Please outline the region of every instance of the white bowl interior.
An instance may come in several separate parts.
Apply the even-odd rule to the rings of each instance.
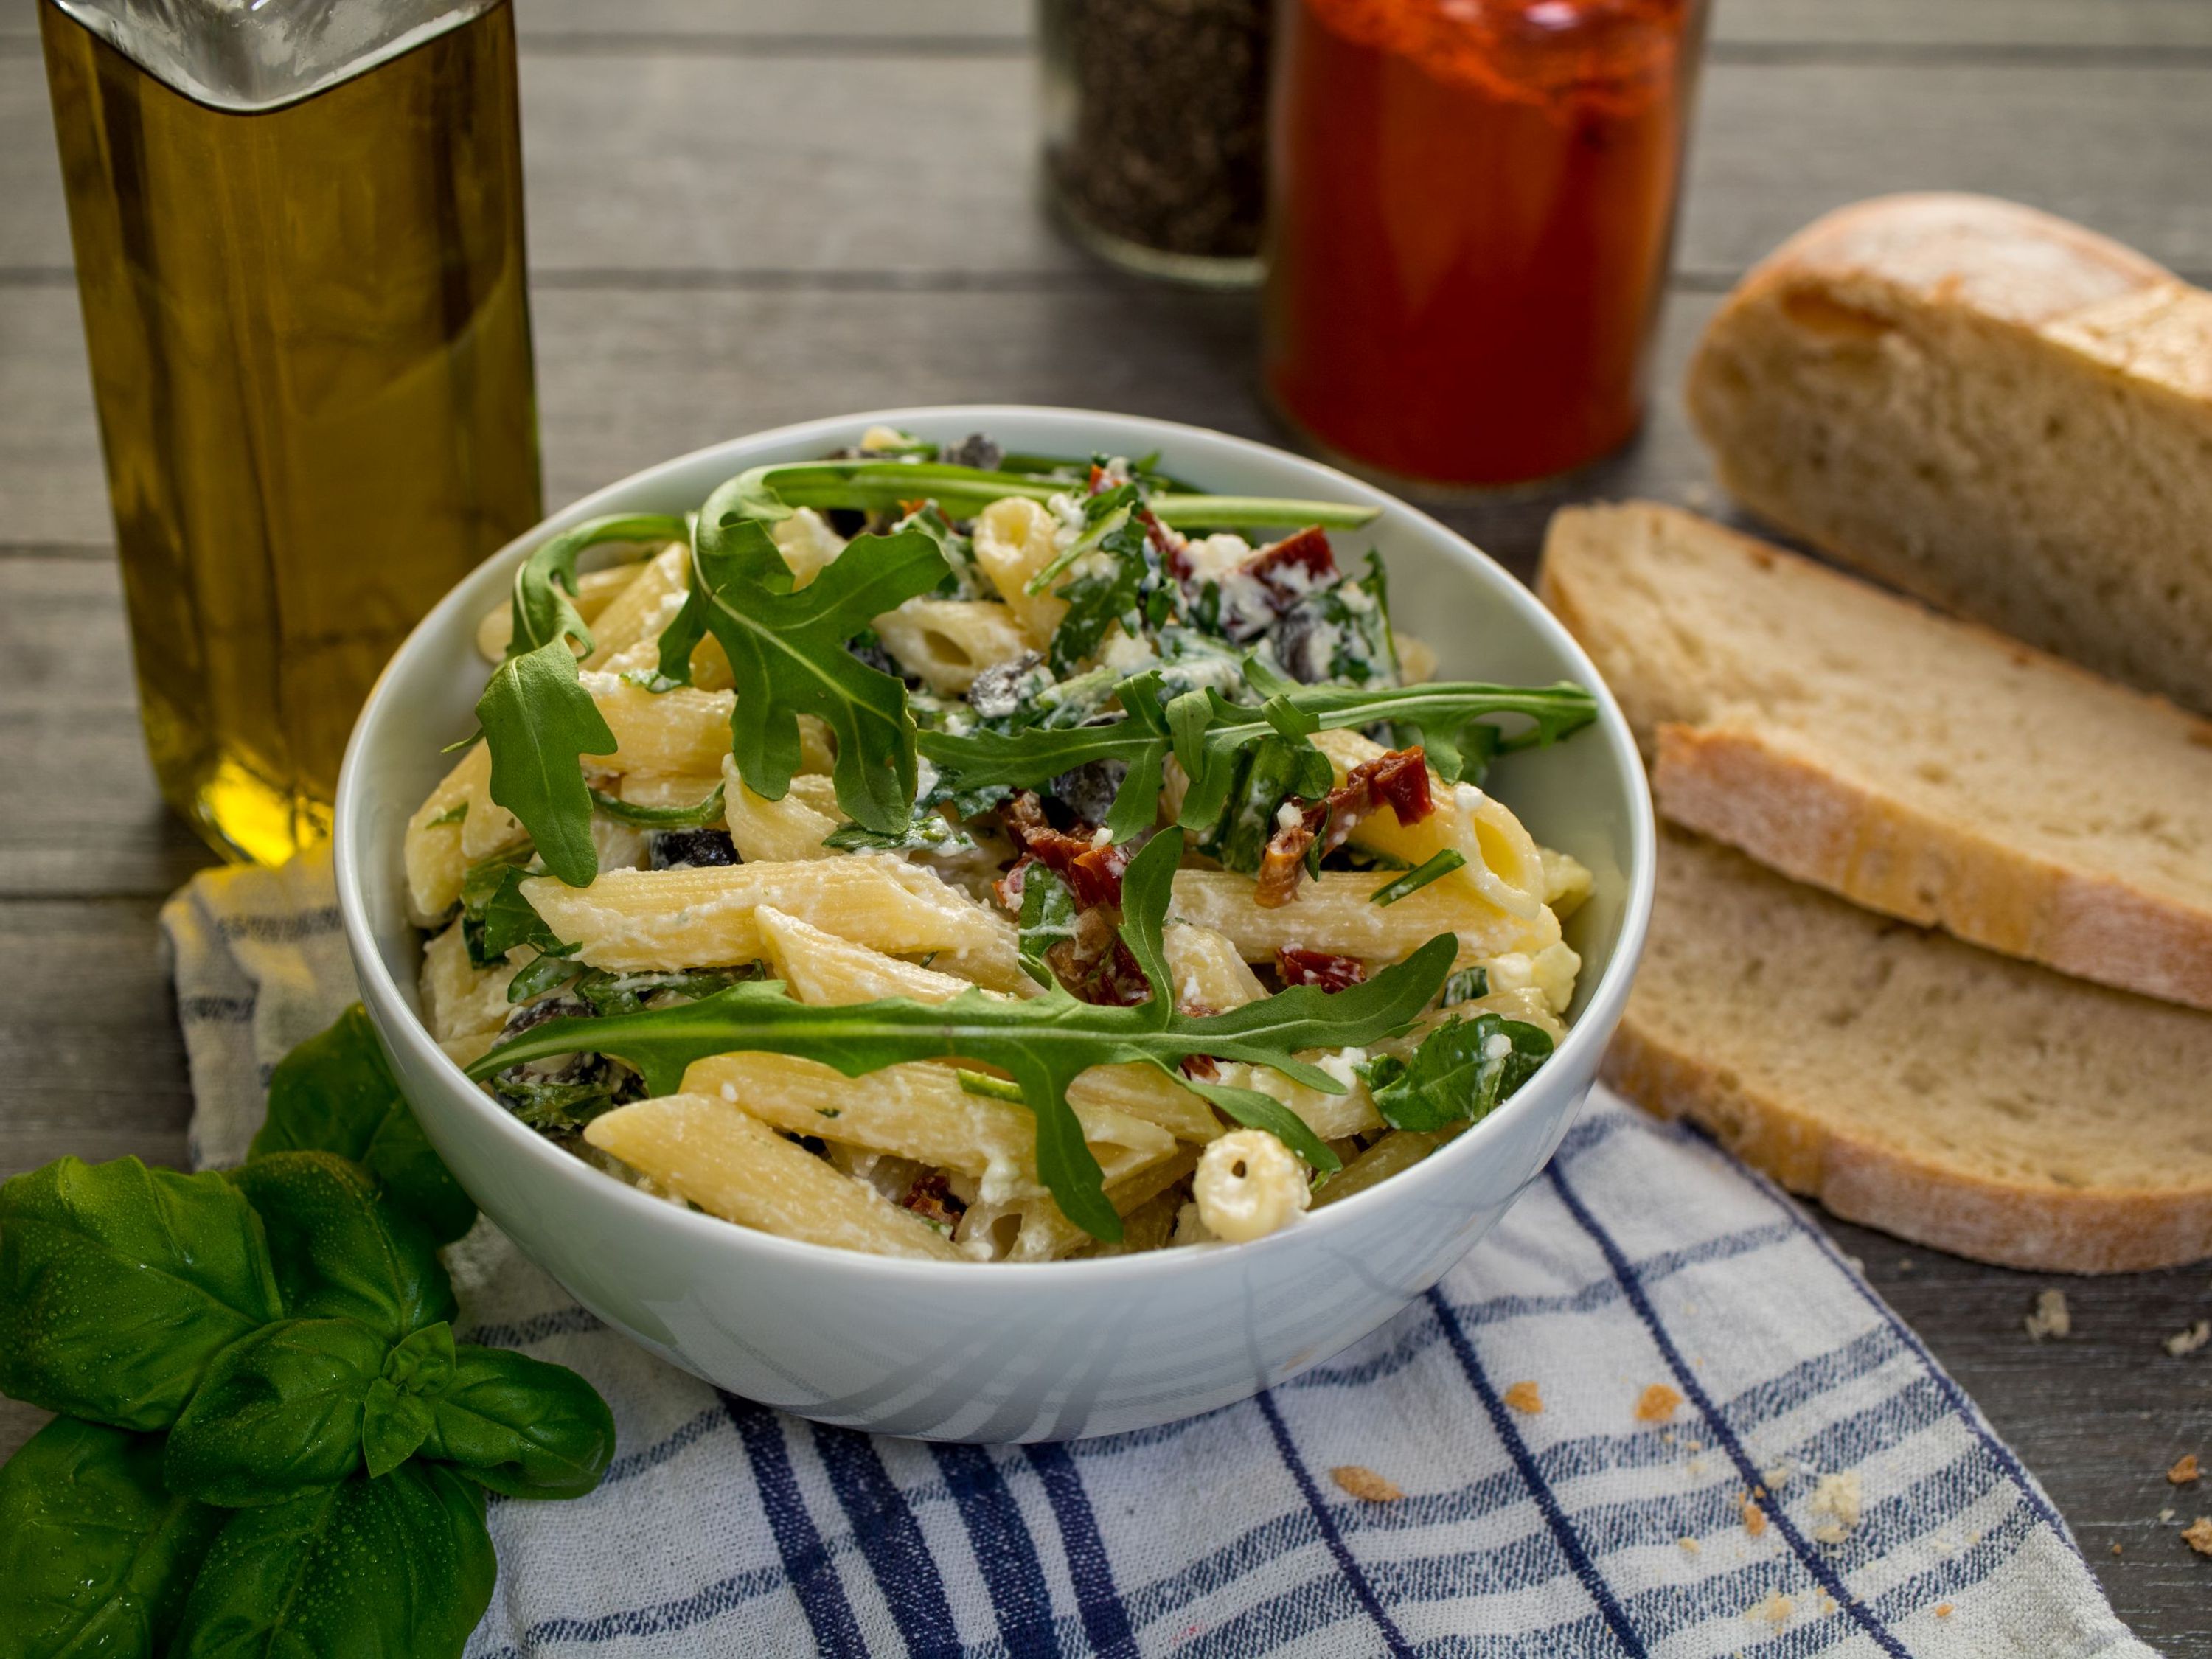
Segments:
[[[714,447],[635,476],[575,504],[492,557],[450,593],[402,647],[374,691],[349,749],[336,815],[339,890],[367,1002],[428,1133],[482,1204],[587,1304],[656,1351],[725,1385],[831,1421],[967,1438],[1057,1437],[1166,1420],[1246,1395],[1370,1329],[1449,1266],[1536,1173],[1569,1125],[1624,1000],[1649,909],[1653,829],[1642,769],[1623,720],[1579,648],[1520,582],[1451,532],[1371,486],[1268,447],[1168,422],[1008,405],[889,410],[816,422]],[[514,567],[544,538],[584,519],[617,511],[685,511],[744,466],[822,455],[880,420],[945,443],[981,429],[1013,450],[1073,454],[1159,453],[1164,468],[1212,492],[1370,501],[1384,510],[1368,529],[1334,536],[1340,560],[1377,548],[1389,567],[1395,623],[1437,648],[1444,675],[1519,684],[1572,679],[1597,692],[1601,721],[1563,745],[1505,758],[1487,783],[1544,843],[1569,851],[1593,869],[1596,890],[1567,933],[1584,962],[1568,1038],[1551,1063],[1501,1110],[1420,1166],[1256,1245],[1024,1267],[890,1264],[765,1236],[655,1202],[590,1170],[501,1111],[398,1009],[418,1012],[419,936],[405,920],[400,849],[404,821],[450,763],[439,747],[468,733],[488,669],[472,647],[477,619],[503,600]],[[961,1363],[962,1385],[998,1402],[982,1419],[941,1406],[896,1407],[879,1374],[890,1361],[859,1340],[726,1328],[735,1316],[688,1281],[708,1261],[733,1272],[771,1261],[811,1281],[805,1292],[873,1299],[884,1287],[937,1286],[964,1322],[997,1298],[1043,1295],[1037,1315],[1086,1284],[1185,1285],[1197,1319],[1209,1297],[1243,1297],[1255,1331],[1235,1358],[1201,1358],[1188,1340],[1161,1346],[1142,1378],[1038,1367],[979,1382],[973,1352]],[[1366,1271],[1319,1341],[1296,1346],[1319,1314],[1269,1292],[1256,1264],[1290,1238],[1340,1265],[1357,1253],[1386,1205],[1391,1231],[1430,1227],[1435,1235],[1391,1271]],[[544,1224],[556,1207],[565,1226],[616,1260],[589,1258]],[[624,1277],[623,1255],[653,1256],[649,1296]],[[573,1224],[588,1212],[605,1229]]]

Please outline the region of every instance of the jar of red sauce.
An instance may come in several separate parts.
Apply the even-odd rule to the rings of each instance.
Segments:
[[[1490,486],[1546,477],[1599,458],[1627,441],[1640,422],[1646,349],[1665,279],[1705,10],[1703,0],[1283,0],[1271,126],[1270,241],[1263,349],[1265,382],[1280,412],[1320,446],[1358,466],[1418,483]]]

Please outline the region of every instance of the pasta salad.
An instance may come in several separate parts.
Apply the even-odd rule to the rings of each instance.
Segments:
[[[1559,742],[1595,718],[1586,690],[1433,680],[1430,650],[1393,628],[1381,558],[1344,554],[1371,508],[1202,494],[1142,460],[1009,455],[981,434],[945,450],[879,427],[853,450],[730,478],[695,514],[594,520],[541,545],[477,635],[491,669],[474,737],[407,824],[404,854],[411,919],[426,931],[420,1000],[431,1034],[507,1112],[615,1177],[739,1224],[813,1243],[916,1259],[1033,1261],[1259,1237],[1413,1165],[1510,1097],[1553,1053],[1580,967],[1560,925],[1591,889],[1587,870],[1534,840],[1481,780],[1498,754]]]

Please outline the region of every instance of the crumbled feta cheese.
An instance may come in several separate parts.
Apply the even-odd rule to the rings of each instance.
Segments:
[[[1483,1053],[1486,1060],[1492,1061],[1503,1060],[1512,1053],[1512,1042],[1510,1037],[1500,1032],[1492,1035],[1485,1042]]]
[[[1338,596],[1347,611],[1363,614],[1375,610],[1375,600],[1371,593],[1364,586],[1357,583],[1346,583],[1338,589]]]
[[[1276,820],[1279,829],[1286,830],[1298,827],[1303,821],[1303,813],[1297,805],[1291,800],[1286,800],[1279,806],[1276,815]]]
[[[1059,529],[1056,538],[1058,545],[1064,548],[1079,536],[1085,528],[1085,499],[1073,492],[1060,492],[1050,496],[1046,503],[1047,509],[1059,520]]]
[[[1532,988],[1535,982],[1533,957],[1525,953],[1510,951],[1480,963],[1486,971],[1490,988],[1492,993],[1516,991]]]
[[[927,757],[918,756],[916,761],[916,784],[917,799],[925,797],[934,789],[939,780],[939,771]]]
[[[1103,642],[1098,654],[1098,660],[1102,665],[1125,676],[1143,671],[1158,662],[1158,652],[1148,639],[1129,636],[1117,623]]]
[[[1200,1000],[1200,981],[1194,972],[1187,977],[1181,989],[1182,1000],[1188,1005],[1196,1005]]]
[[[1474,785],[1463,781],[1454,785],[1454,803],[1457,811],[1465,815],[1471,816],[1480,811],[1485,804],[1486,797],[1483,792]]]
[[[1348,1089],[1358,1081],[1357,1067],[1365,1063],[1368,1058],[1367,1049],[1358,1047],[1352,1047],[1323,1056],[1316,1062],[1321,1070]]]
[[[1095,831],[1091,843],[1093,849],[1102,849],[1111,845],[1113,838],[1111,831],[1102,824]]]
[[[1188,540],[1184,549],[1196,581],[1218,580],[1249,556],[1253,549],[1242,537],[1226,532]]]

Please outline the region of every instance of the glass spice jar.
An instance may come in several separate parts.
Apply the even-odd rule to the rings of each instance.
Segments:
[[[1641,420],[1647,350],[1668,266],[1705,9],[1703,0],[1284,0],[1272,118],[1269,270],[1264,308],[1263,380],[1279,412],[1319,447],[1359,467],[1416,483],[1487,487],[1534,480],[1576,469],[1626,442]]]
[[[1141,274],[1224,287],[1257,283],[1264,187],[1271,0],[1041,0],[1046,185],[1053,205],[1079,240],[1103,258]]]

